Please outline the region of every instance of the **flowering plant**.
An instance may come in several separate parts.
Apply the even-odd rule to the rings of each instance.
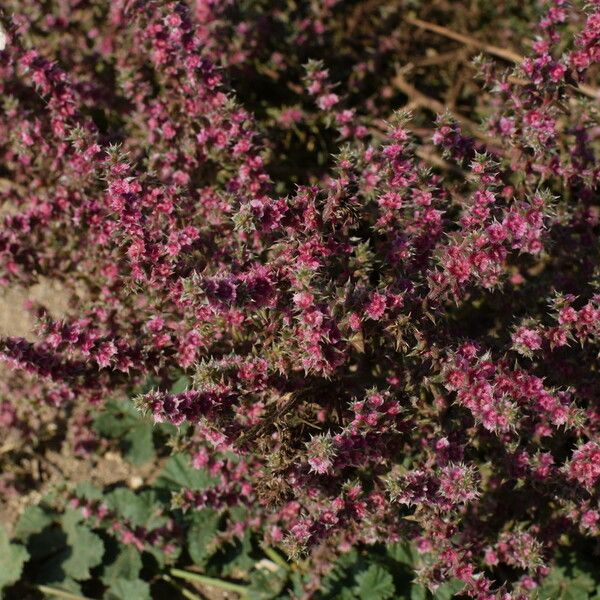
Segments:
[[[541,12],[537,38],[523,60],[480,42],[484,54],[475,61],[485,94],[471,99],[482,126],[415,89],[401,69],[391,78],[412,109],[439,112],[431,133],[423,132],[422,119],[377,96],[377,67],[348,46],[339,29],[349,9],[334,1],[270,9],[261,2],[96,1],[56,3],[56,11],[42,15],[35,2],[14,2],[31,8],[2,14],[0,150],[5,214],[0,237],[0,275],[5,286],[34,285],[41,277],[59,281],[71,294],[69,313],[59,320],[39,305],[37,340],[2,336],[0,353],[15,373],[4,385],[6,423],[19,427],[18,403],[38,401],[73,414],[74,445],[84,453],[99,447],[102,434],[122,442],[139,462],[154,454],[154,433],[162,456],[174,447],[187,475],[175,479],[172,501],[158,511],[127,516],[128,507],[156,499],[113,492],[109,503],[88,490],[70,491],[60,521],[68,540],[94,535],[85,519],[141,552],[160,553],[160,562],[176,561],[186,530],[201,535],[193,515],[210,513],[223,529],[220,540],[258,541],[277,554],[312,565],[290,593],[307,598],[323,592],[338,557],[354,549],[389,543],[392,552],[408,552],[420,590],[449,590],[480,599],[530,597],[540,589],[565,545],[588,547],[600,530],[600,380],[597,363],[600,336],[598,151],[600,128],[595,82],[600,51],[600,5],[573,6],[554,0]],[[380,583],[382,599],[395,593],[380,555],[351,581],[352,594]],[[376,28],[394,31],[407,23],[385,2],[378,2]],[[69,564],[63,569],[72,580],[84,580],[103,555],[100,542],[87,568]],[[335,44],[342,35],[339,80],[328,67],[327,44]],[[272,93],[263,99],[249,83],[259,76],[271,81]],[[136,419],[127,399],[159,425],[156,431]],[[377,46],[377,58],[388,58],[390,49]],[[486,54],[517,63],[508,68]],[[408,15],[414,27],[433,27]]]

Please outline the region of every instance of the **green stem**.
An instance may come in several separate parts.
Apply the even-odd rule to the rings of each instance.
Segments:
[[[83,596],[66,591],[61,589],[48,586],[41,585],[37,585],[36,588],[47,596],[55,596],[69,600],[90,600]]]
[[[248,587],[230,582],[178,569],[171,569],[170,572],[174,577],[185,579],[221,589],[235,592],[239,594],[243,597],[247,597],[248,593]]]
[[[268,546],[264,545],[262,548],[267,557],[275,563],[280,567],[286,570],[289,570],[290,566],[281,555],[272,548]]]
[[[177,583],[171,577],[167,575],[162,575],[162,579],[167,582],[180,592],[182,596],[189,600],[203,600],[199,596],[190,591]]]

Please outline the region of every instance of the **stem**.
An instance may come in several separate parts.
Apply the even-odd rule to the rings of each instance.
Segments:
[[[170,574],[176,577],[200,583],[221,589],[235,592],[239,594],[243,597],[247,597],[248,593],[248,588],[245,586],[222,580],[178,569],[171,569]]]
[[[520,65],[524,61],[524,57],[513,51],[482,42],[468,35],[461,34],[445,27],[419,19],[415,17],[407,16],[405,21],[424,30],[436,33],[445,37],[478,49],[486,53]],[[576,90],[591,98],[596,99],[600,96],[600,91],[587,84],[577,84],[576,86],[571,86]]]
[[[519,64],[523,61],[523,57],[513,51],[484,43],[470,36],[458,33],[445,27],[416,18],[409,16],[405,18],[406,22],[418,27],[438,34],[461,43],[471,46],[508,61]]]
[[[202,600],[200,597],[177,583],[171,577],[167,575],[162,575],[162,579],[167,582],[180,592],[186,599],[191,600]]]
[[[37,589],[47,596],[55,596],[67,599],[68,600],[90,600],[83,596],[63,590],[59,588],[55,588],[48,586],[40,585],[36,585]]]
[[[262,548],[267,557],[280,567],[286,570],[289,570],[290,566],[282,556],[272,548],[268,546],[264,545]]]
[[[441,102],[424,94],[405,80],[400,73],[397,73],[393,80],[394,86],[406,95],[412,101],[436,114],[442,114],[449,109]],[[470,133],[491,148],[498,154],[502,154],[499,148],[495,147],[494,140],[481,131],[481,127],[477,124],[466,117],[450,110],[451,116],[459,123],[469,130]]]

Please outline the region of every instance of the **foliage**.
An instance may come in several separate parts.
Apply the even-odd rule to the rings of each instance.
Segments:
[[[212,585],[251,598],[473,598],[595,597],[598,577],[582,558],[600,534],[600,373],[599,114],[600,4],[553,1],[534,7],[513,3],[376,2],[156,1],[8,1],[3,5],[0,59],[0,159],[3,224],[0,234],[0,276],[3,286],[34,285],[42,278],[60,281],[72,294],[69,313],[59,320],[35,304],[37,339],[0,336],[0,356],[15,373],[2,384],[1,422],[27,446],[46,435],[31,416],[43,406],[67,429],[60,441],[82,456],[117,448],[130,463],[157,468],[140,486],[57,485],[43,503],[26,509],[11,540],[1,537],[9,594],[62,593],[101,598],[193,595],[192,586]],[[476,18],[489,42],[454,34],[422,17],[457,25]],[[426,55],[413,55],[420,41],[436,34],[451,44]]]

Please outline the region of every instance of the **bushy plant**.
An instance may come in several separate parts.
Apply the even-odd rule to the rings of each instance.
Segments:
[[[390,77],[413,109],[437,112],[445,106],[414,87],[389,61],[407,16],[421,29],[428,26],[406,12],[416,3],[327,1],[322,3],[116,1],[56,2],[51,12],[28,0],[10,3],[2,17],[0,158],[6,214],[0,236],[0,274],[5,285],[30,285],[45,276],[74,291],[70,315],[58,321],[38,306],[38,341],[3,336],[0,354],[16,374],[4,384],[6,424],[21,428],[16,407],[27,399],[78,412],[76,437],[82,452],[91,452],[102,435],[115,439],[132,460],[142,462],[158,451],[185,475],[142,491],[71,489],[32,513],[37,523],[6,546],[13,565],[38,559],[32,534],[87,548],[59,564],[64,584],[98,577],[91,594],[150,594],[138,555],[128,591],[114,592],[112,576],[129,547],[153,556],[158,570],[189,558],[202,567],[203,534],[260,559],[260,545],[269,551],[271,571],[243,564],[224,576],[267,578],[273,595],[375,598],[401,594],[397,562],[410,566],[416,578],[413,597],[458,593],[479,599],[546,597],[545,579],[565,548],[592,548],[600,530],[600,376],[597,363],[600,334],[597,62],[600,57],[600,5],[553,0],[542,9],[526,59],[480,42],[484,54],[475,61],[482,92],[461,99],[473,114],[439,113],[431,134],[380,83]],[[95,530],[114,533],[123,547],[105,555],[105,542]],[[154,431],[128,404],[129,400],[161,426]],[[587,595],[598,591],[592,574],[582,584]],[[306,566],[300,576],[290,579],[290,564]],[[360,552],[375,547],[369,562],[360,562]],[[362,10],[374,17],[366,34],[364,21]],[[559,567],[548,580],[562,582]],[[255,82],[269,82],[262,95]]]

